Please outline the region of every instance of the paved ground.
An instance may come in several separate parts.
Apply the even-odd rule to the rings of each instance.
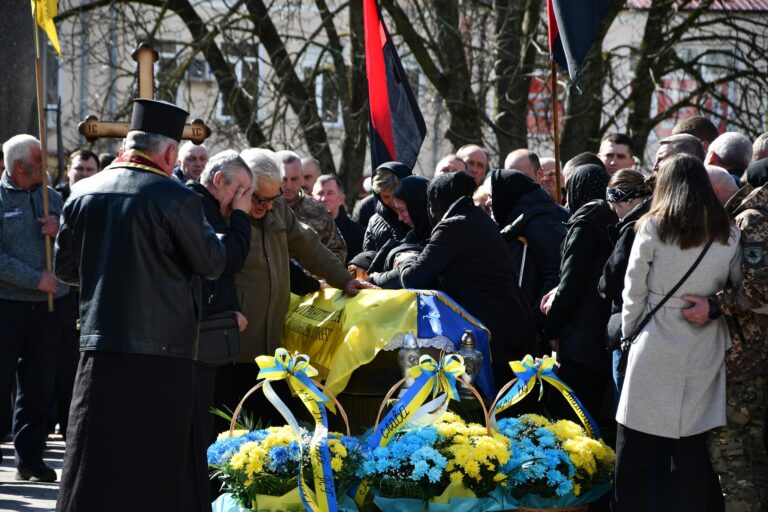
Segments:
[[[55,509],[55,503],[58,492],[58,483],[33,483],[15,480],[15,471],[13,447],[11,443],[1,443],[3,459],[0,469],[0,512],[10,511],[33,512],[51,511]],[[48,438],[47,449],[45,453],[45,463],[56,469],[58,477],[60,478],[64,451],[64,444],[60,436],[54,434]]]

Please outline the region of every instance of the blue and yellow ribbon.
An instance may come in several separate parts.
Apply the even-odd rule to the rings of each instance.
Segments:
[[[457,380],[465,374],[464,358],[457,354],[448,354],[443,357],[439,363],[429,355],[421,355],[418,364],[410,368],[408,372],[415,380],[380,423],[369,440],[367,446],[372,450],[377,447],[386,446],[396,433],[407,425],[410,419],[423,415],[422,407],[430,395],[434,397],[440,393],[444,393],[448,399],[460,400],[456,385]],[[362,505],[369,488],[363,481],[355,493],[355,499],[358,505]]]
[[[303,354],[290,355],[286,349],[278,348],[273,356],[260,356],[255,359],[260,369],[257,379],[264,379],[265,395],[281,413],[296,432],[302,454],[304,449],[300,430],[295,418],[284,404],[271,389],[270,382],[287,380],[289,386],[300,398],[315,420],[315,428],[309,447],[315,487],[314,498],[303,477],[303,465],[300,469],[299,481],[299,493],[306,509],[311,512],[336,512],[337,508],[336,495],[330,463],[331,459],[328,441],[327,415],[325,405],[330,399],[318,389],[312,378],[319,372],[309,364],[309,357]]]
[[[498,429],[496,422],[496,414],[505,410],[520,401],[533,390],[537,382],[539,383],[539,400],[543,393],[543,383],[547,382],[560,392],[572,408],[583,425],[588,435],[595,439],[600,439],[600,431],[595,421],[576,396],[571,388],[554,373],[556,361],[553,357],[545,356],[539,360],[527,354],[521,361],[514,361],[509,363],[512,370],[516,376],[516,381],[509,391],[499,400],[491,414],[491,424],[494,429]]]

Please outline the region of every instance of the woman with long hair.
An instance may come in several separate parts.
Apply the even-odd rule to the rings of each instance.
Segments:
[[[713,470],[706,450],[705,432],[726,423],[724,355],[731,341],[725,321],[722,317],[699,327],[683,319],[682,309],[690,305],[680,297],[687,294],[710,296],[724,287],[727,281],[736,282],[740,279],[739,231],[730,221],[714,193],[703,163],[690,155],[676,155],[664,161],[659,170],[650,211],[637,223],[637,232],[629,260],[623,297],[622,330],[624,336],[632,339],[636,326],[641,326],[631,348],[617,412],[617,458],[614,496],[618,512],[659,510],[659,504],[653,502],[657,475],[654,470],[660,457],[671,457],[675,470],[667,475],[674,511],[705,511],[713,482]],[[660,301],[664,303],[646,323],[642,320]],[[680,289],[671,293],[680,281]],[[686,280],[682,278],[693,268]]]

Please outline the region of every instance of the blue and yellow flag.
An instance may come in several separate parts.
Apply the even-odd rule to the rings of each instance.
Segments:
[[[57,16],[58,12],[57,4],[57,0],[30,0],[32,10],[32,14],[37,24],[47,35],[57,53],[62,56],[61,50],[53,18]]]
[[[479,349],[483,354],[483,366],[474,383],[486,397],[491,398],[496,394],[491,368],[489,331],[477,320],[441,292],[418,290],[363,290],[355,297],[346,297],[337,289],[323,289],[314,294],[301,297],[293,297],[283,330],[283,346],[290,351],[297,351],[309,356],[331,392],[336,395],[344,390],[353,372],[358,368],[371,362],[375,357],[392,339],[395,334],[411,331],[421,340],[444,336],[452,341],[457,349],[464,330],[472,331]]]

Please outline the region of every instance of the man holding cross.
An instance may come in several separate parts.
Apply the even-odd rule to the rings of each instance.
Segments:
[[[225,249],[204,217],[200,197],[170,177],[177,155],[187,112],[169,103],[139,98],[134,103],[132,123],[123,145],[124,154],[104,171],[75,186],[62,214],[62,224],[56,243],[55,272],[62,280],[81,286],[81,353],[71,407],[58,511],[210,510],[205,453],[193,447],[197,432],[194,359],[197,354],[197,328],[201,306],[200,291],[193,288],[193,275],[215,280],[225,266]]]

